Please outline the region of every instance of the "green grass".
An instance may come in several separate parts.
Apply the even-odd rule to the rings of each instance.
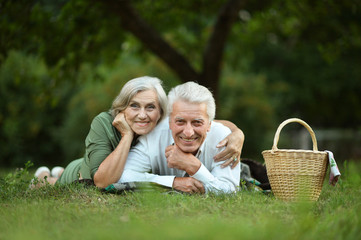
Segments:
[[[200,195],[165,194],[158,192],[140,192],[121,194],[105,194],[94,188],[86,188],[79,186],[46,187],[31,191],[27,187],[30,175],[26,175],[26,170],[14,173],[1,178],[0,185],[0,239],[361,239],[361,190],[360,163],[349,162],[342,171],[342,181],[336,187],[328,186],[327,179],[318,202],[306,203],[289,203],[278,200],[274,196],[252,191],[243,191],[231,196],[219,195],[198,196]]]

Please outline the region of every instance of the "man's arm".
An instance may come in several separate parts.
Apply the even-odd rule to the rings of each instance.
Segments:
[[[167,158],[168,167],[172,168],[176,168],[187,172],[189,176],[193,177],[203,183],[206,193],[211,191],[214,192],[219,192],[230,193],[235,191],[239,185],[240,177],[240,173],[239,166],[232,169],[229,167],[225,168],[221,167],[222,162],[215,163],[213,160],[212,163],[211,172],[203,165],[201,161],[191,154],[189,153],[185,153],[179,149],[176,145],[172,145],[167,147],[165,154]]]
[[[151,161],[148,154],[145,154],[146,150],[145,145],[141,142],[131,150],[128,156],[124,171],[121,177],[118,182],[151,182],[155,183],[171,188],[184,192],[191,193],[204,193],[205,191],[202,183],[194,178],[188,177],[176,177],[172,175],[167,175],[161,176],[156,174],[148,173],[152,170]]]
[[[210,172],[202,163],[201,167],[196,174],[192,176],[194,178],[200,181],[204,184],[205,190],[206,193],[210,192],[221,193],[231,193],[236,192],[239,185],[240,179],[240,165],[238,165],[233,169],[229,166],[225,168],[221,166],[222,162],[215,163]]]
[[[161,185],[166,186],[172,188],[175,176],[161,176],[154,174],[148,173],[152,171],[151,162],[149,157],[146,153],[147,151],[144,144],[140,141],[136,146],[131,149],[128,155],[127,161],[122,175],[118,182],[152,182],[157,183]]]

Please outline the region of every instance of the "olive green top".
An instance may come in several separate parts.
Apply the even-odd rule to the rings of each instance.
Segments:
[[[79,179],[79,172],[83,179],[93,179],[95,174],[98,169],[100,165],[106,158],[110,154],[111,154],[118,145],[121,139],[121,135],[117,129],[112,125],[114,119],[110,113],[111,112],[102,112],[94,118],[91,124],[89,132],[85,141],[85,154],[83,158],[78,159],[74,160],[68,164],[64,171],[56,183],[59,184],[68,184],[73,182]],[[136,142],[136,138],[135,137],[131,145],[134,146]]]
[[[94,176],[100,165],[106,158],[109,154],[113,152],[118,145],[121,139],[121,135],[117,129],[112,125],[114,119],[110,113],[111,112],[102,112],[94,118],[91,124],[90,129],[85,141],[85,152],[84,159],[80,167],[80,172],[83,179],[93,179]]]

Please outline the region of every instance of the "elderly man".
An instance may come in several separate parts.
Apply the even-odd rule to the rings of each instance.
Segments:
[[[222,167],[222,162],[215,162],[213,157],[222,150],[215,145],[231,133],[230,129],[219,123],[213,121],[215,114],[215,101],[210,91],[206,88],[194,82],[188,82],[172,89],[168,95],[169,107],[169,118],[164,120],[150,133],[139,138],[139,142],[129,153],[123,174],[119,182],[128,182],[139,181],[154,182],[181,191],[191,193],[206,193],[210,192],[223,193],[230,193],[236,191],[240,181],[240,168],[239,163],[233,170],[230,166]]]

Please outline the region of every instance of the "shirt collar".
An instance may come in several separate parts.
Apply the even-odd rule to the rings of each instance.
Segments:
[[[195,156],[195,157],[199,159],[199,157],[204,150],[205,148],[205,141],[207,140],[204,140],[197,152]]]

